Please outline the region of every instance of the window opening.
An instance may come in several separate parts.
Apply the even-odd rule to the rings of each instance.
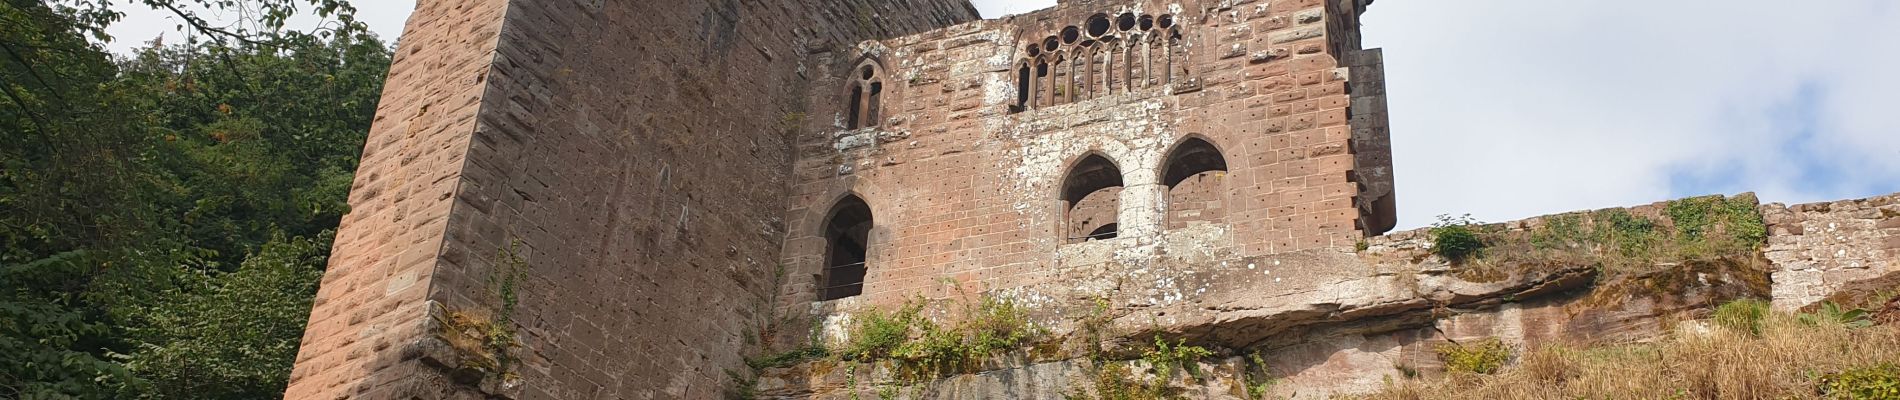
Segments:
[[[1061,194],[1065,209],[1064,234],[1070,243],[1090,240],[1107,225],[1118,223],[1119,205],[1119,195],[1123,186],[1122,174],[1116,166],[1106,158],[1098,154],[1091,154],[1079,161],[1071,168],[1064,181]]]
[[[838,299],[862,294],[864,280],[867,270],[866,265],[870,231],[873,225],[872,213],[868,205],[855,195],[848,195],[832,208],[830,220],[826,224],[824,233],[828,245],[823,284],[819,291],[821,301]]]
[[[1189,138],[1178,145],[1168,156],[1162,172],[1162,182],[1166,188],[1167,212],[1165,224],[1168,229],[1183,228],[1194,224],[1220,221],[1225,213],[1220,200],[1224,187],[1223,177],[1227,167],[1224,158],[1212,144],[1200,138]]]

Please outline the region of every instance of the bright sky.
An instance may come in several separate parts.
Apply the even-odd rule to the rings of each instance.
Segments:
[[[1627,0],[1559,1],[1433,0],[1382,0],[1371,6],[1363,21],[1366,46],[1385,49],[1401,230],[1430,224],[1436,215],[1470,213],[1483,221],[1506,221],[1550,213],[1646,203],[1693,195],[1755,191],[1765,200],[1791,203],[1862,197],[1900,190],[1900,99],[1900,11],[1900,2],[1885,0],[1834,0],[1822,5],[1769,0],[1731,0],[1715,6],[1694,2]],[[361,18],[386,39],[398,35],[414,0],[357,0]],[[173,26],[149,11],[130,10],[128,20],[113,27],[120,52]],[[1021,13],[1054,5],[1054,0],[973,0],[986,18]]]

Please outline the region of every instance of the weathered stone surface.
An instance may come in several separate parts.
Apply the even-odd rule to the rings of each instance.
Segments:
[[[1869,198],[1787,206],[1778,203],[1763,205],[1760,209],[1769,228],[1770,238],[1764,253],[1775,265],[1773,302],[1777,309],[1791,310],[1819,302],[1849,284],[1900,272],[1900,203],[1900,193]]]
[[[1109,359],[1130,359],[1157,336],[1220,349],[1190,397],[1238,397],[1244,351],[1260,350],[1282,396],[1317,397],[1364,390],[1405,369],[1433,373],[1432,345],[1490,336],[1521,346],[1554,341],[1643,341],[1723,300],[1767,291],[1750,260],[1660,266],[1654,273],[1605,279],[1591,265],[1538,264],[1479,274],[1430,256],[1423,231],[1386,234],[1396,220],[1381,52],[1361,48],[1357,25],[1368,0],[1063,1],[1051,9],[986,21],[962,0],[827,0],[551,2],[420,1],[398,52],[286,397],[295,399],[382,398],[714,398],[756,376],[744,358],[817,337],[841,343],[854,314],[920,297],[938,301],[988,294],[1013,298],[1059,338],[1051,354],[994,359],[977,373],[944,377],[919,394],[936,398],[1057,398],[1090,370],[1073,322],[1100,300],[1110,305]],[[1864,200],[1761,208],[1771,223],[1766,258],[1775,262],[1776,304],[1798,305],[1895,268],[1900,236],[1894,195]],[[758,375],[759,388],[778,398],[850,398],[850,382],[889,382],[891,371],[808,364]],[[504,371],[478,371],[443,332],[449,315],[484,315],[515,334]],[[858,265],[860,295],[818,302],[831,266]],[[851,197],[869,208],[858,225],[836,228],[837,205]],[[1105,158],[1112,168],[1077,172],[1080,159]],[[1105,183],[1071,199],[1070,182]],[[1106,32],[1067,35],[1106,19]]]
[[[1022,353],[986,364],[984,372],[951,376],[919,384],[900,385],[887,368],[863,368],[853,381],[836,374],[836,361],[765,372],[760,389],[765,395],[789,398],[845,398],[855,380],[863,394],[894,385],[904,386],[909,399],[1015,398],[1060,399],[1065,390],[1092,386],[1089,359],[1135,360],[1157,337],[1215,349],[1221,356],[1207,362],[1214,378],[1187,386],[1192,398],[1238,398],[1236,375],[1247,362],[1245,355],[1258,352],[1279,384],[1274,388],[1281,397],[1316,398],[1374,390],[1408,370],[1434,375],[1443,368],[1432,349],[1445,342],[1496,338],[1517,349],[1552,343],[1621,343],[1657,339],[1678,322],[1707,316],[1712,306],[1743,297],[1765,297],[1768,266],[1759,259],[1721,259],[1657,265],[1648,272],[1601,277],[1597,264],[1511,265],[1491,275],[1473,273],[1432,254],[1425,229],[1369,239],[1365,251],[1311,250],[1262,256],[1195,250],[1220,247],[1224,232],[1209,228],[1172,231],[1149,254],[1128,254],[1122,238],[1063,247],[1060,265],[1047,282],[998,292],[1033,308],[1062,350],[1030,361]],[[1099,299],[1111,306],[1103,356],[1089,357],[1078,321]],[[833,346],[842,345],[848,323],[826,324]],[[1533,230],[1544,222],[1541,218],[1500,224],[1514,230]],[[830,319],[849,319],[853,308],[826,309]],[[1654,213],[1661,205],[1649,205],[1635,212]]]
[[[291,399],[516,397],[521,398],[715,398],[736,381],[725,372],[746,370],[742,357],[759,342],[757,325],[774,290],[794,153],[786,134],[788,116],[804,112],[814,92],[835,93],[809,83],[814,52],[841,50],[864,40],[927,32],[977,19],[968,2],[951,0],[699,1],[562,2],[425,0],[418,3],[401,40],[351,197],[286,395]],[[431,308],[495,316],[511,305],[517,344],[508,373],[469,377],[452,353],[442,353]],[[514,273],[515,304],[505,304],[498,286]],[[499,254],[507,250],[520,258],[519,266]]]

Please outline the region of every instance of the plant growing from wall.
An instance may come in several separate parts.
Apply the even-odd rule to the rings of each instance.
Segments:
[[[1541,223],[1523,230],[1499,226],[1478,226],[1466,217],[1444,217],[1428,232],[1436,242],[1432,251],[1455,261],[1461,256],[1470,262],[1458,271],[1460,277],[1475,281],[1488,281],[1546,266],[1595,266],[1599,272],[1595,302],[1617,302],[1633,294],[1675,294],[1704,275],[1715,274],[1728,281],[1757,291],[1767,291],[1768,279],[1758,250],[1764,244],[1766,227],[1755,207],[1756,199],[1750,194],[1729,197],[1709,196],[1668,201],[1653,213],[1618,208],[1554,215],[1541,218]]]
[[[1257,349],[1247,354],[1246,361],[1238,375],[1241,380],[1242,388],[1248,399],[1265,399],[1267,394],[1278,381],[1270,375],[1267,364]]]
[[[1211,351],[1203,347],[1186,345],[1184,339],[1180,339],[1172,345],[1158,335],[1155,339],[1154,348],[1144,352],[1142,360],[1151,367],[1154,378],[1153,386],[1159,390],[1172,384],[1177,372],[1184,371],[1192,378],[1198,379],[1201,375],[1197,360],[1214,355]]]
[[[493,312],[466,310],[444,310],[435,317],[439,330],[436,335],[459,354],[462,368],[480,372],[485,376],[499,379],[504,382],[518,380],[513,368],[518,359],[514,353],[520,346],[512,316],[519,301],[518,288],[519,281],[524,278],[528,267],[526,262],[519,254],[520,241],[512,241],[509,245],[498,252],[497,260],[486,282],[488,292],[496,297],[500,304]]]
[[[943,307],[959,310],[957,317],[942,324],[924,314],[928,302],[920,297],[909,301],[895,311],[887,312],[874,308],[855,315],[849,333],[849,339],[835,355],[842,361],[857,363],[892,361],[898,376],[910,385],[952,373],[967,372],[985,359],[998,353],[1022,349],[1047,332],[1029,320],[1027,310],[1011,300],[985,294],[972,303],[946,302]],[[798,356],[810,357],[810,352]]]
[[[1476,342],[1460,344],[1455,342],[1440,344],[1435,349],[1438,356],[1445,364],[1447,371],[1481,374],[1491,374],[1500,370],[1510,358],[1511,352],[1501,341],[1495,338],[1488,338]]]
[[[1177,374],[1184,371],[1193,379],[1200,379],[1199,360],[1212,356],[1213,352],[1203,347],[1186,345],[1184,339],[1170,343],[1157,334],[1153,346],[1143,352],[1140,362],[1148,367],[1145,376],[1137,374],[1129,368],[1128,363],[1104,360],[1099,355],[1092,357],[1094,367],[1091,382],[1094,388],[1072,387],[1063,395],[1066,400],[1147,400],[1180,398],[1180,389],[1175,386]]]
[[[1432,238],[1432,252],[1455,262],[1463,262],[1468,258],[1479,254],[1484,246],[1483,240],[1479,237],[1478,223],[1467,214],[1459,217],[1454,217],[1447,215],[1439,215],[1438,222],[1433,224],[1428,232]]]

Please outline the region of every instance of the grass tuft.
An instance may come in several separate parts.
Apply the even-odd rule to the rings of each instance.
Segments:
[[[1805,322],[1799,315],[1768,311],[1757,320],[1758,334],[1685,334],[1658,342],[1585,348],[1548,345],[1527,351],[1517,365],[1504,367],[1491,375],[1451,374],[1441,379],[1404,379],[1387,386],[1383,391],[1362,397],[1368,399],[1538,399],[1545,398],[1638,399],[1689,398],[1900,399],[1900,372],[1893,367],[1900,358],[1900,327],[1885,325],[1864,327],[1817,317]],[[1734,310],[1754,310],[1753,304],[1724,307]]]

